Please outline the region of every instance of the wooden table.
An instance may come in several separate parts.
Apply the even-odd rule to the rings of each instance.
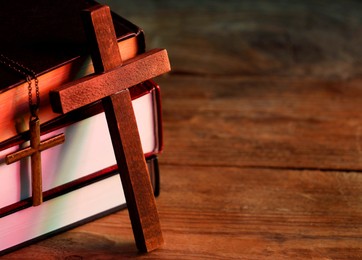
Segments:
[[[157,80],[163,91],[163,105],[165,152],[160,156],[161,180],[161,194],[157,201],[166,244],[161,249],[142,255],[136,252],[127,210],[122,211],[7,255],[3,259],[114,259],[133,258],[168,259],[362,259],[362,6],[359,1],[285,1],[281,3],[248,0],[202,1],[138,1],[103,1],[116,11],[145,29],[148,47],[164,47],[168,49],[173,69],[172,73]]]

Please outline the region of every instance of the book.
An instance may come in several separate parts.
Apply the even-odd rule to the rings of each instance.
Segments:
[[[32,207],[29,168],[29,158],[25,158],[11,165],[4,165],[4,155],[17,147],[10,147],[0,152],[0,255],[26,245],[37,240],[73,227],[118,210],[125,207],[125,200],[122,188],[104,113],[98,109],[94,110],[97,104],[93,104],[93,110],[98,113],[67,125],[58,124],[59,119],[51,121],[48,133],[42,139],[60,132],[66,132],[67,142],[42,152],[43,169],[44,201],[40,206]],[[142,147],[146,157],[151,179],[156,196],[159,190],[157,155],[162,149],[162,140],[160,100],[160,90],[158,85],[151,81],[130,88],[132,102],[141,139]]]
[[[83,182],[81,187],[70,189],[62,195],[47,199],[39,206],[26,208],[6,216],[0,218],[0,256],[20,248],[65,231],[115,212],[120,210],[126,207],[124,196],[119,174],[116,170],[107,174],[102,175],[96,180],[89,182]],[[146,159],[155,194],[157,196],[159,182],[158,177],[158,169],[157,156],[151,156]]]
[[[42,152],[42,159],[44,194],[44,203],[36,207],[31,207],[31,194],[28,157],[10,165],[5,165],[4,155],[28,144],[23,142],[29,139],[28,122],[29,116],[27,83],[23,78],[4,66],[0,66],[0,102],[1,106],[0,121],[0,207],[0,254],[43,236],[83,222],[96,216],[101,216],[124,206],[124,194],[118,189],[120,183],[117,178],[117,168],[106,122],[101,103],[97,102],[76,111],[62,115],[52,113],[47,93],[54,88],[94,72],[90,57],[85,52],[85,39],[81,23],[77,20],[67,18],[78,17],[79,11],[92,5],[93,1],[53,1],[34,8],[30,1],[19,0],[10,2],[0,10],[0,34],[9,36],[0,43],[0,52],[35,71],[39,79],[41,105],[39,115],[41,123],[41,138],[45,139],[60,132],[65,132],[66,143]],[[147,81],[129,89],[133,100],[132,104],[135,112],[143,149],[150,169],[158,169],[154,158],[162,149],[162,138],[159,87],[152,81]],[[144,52],[144,36],[141,29],[117,15],[113,14],[118,43],[123,61]],[[65,222],[59,221],[59,225],[48,227],[47,222],[39,221],[35,228],[39,231],[32,230],[23,238],[21,230],[32,229],[33,216],[38,216],[44,212],[52,211],[68,202],[83,200],[88,208],[83,208],[73,219],[72,210],[60,213],[61,219],[69,219]],[[90,206],[84,196],[90,192],[94,203],[105,204],[105,208]],[[107,191],[112,190],[108,196],[98,198],[97,194],[102,189]],[[158,184],[155,171],[151,170],[154,174],[151,179],[157,190]],[[19,221],[25,224],[12,226],[14,221]],[[23,41],[24,36],[28,41]]]
[[[54,189],[58,191],[68,188],[67,184],[82,178],[88,180],[116,169],[116,161],[110,136],[105,116],[100,107],[97,103],[91,106],[93,114],[89,117],[89,113],[83,113],[80,118],[72,118],[72,123],[65,119],[66,123],[58,123],[72,114],[62,118],[53,120],[48,125],[47,134],[40,137],[43,140],[62,132],[66,135],[67,142],[42,152],[43,188],[45,194]],[[162,149],[162,126],[160,102],[160,88],[153,81],[148,81],[130,88],[131,97],[141,141],[143,151],[146,157],[158,154]],[[9,165],[5,165],[5,156],[13,151],[17,150],[19,146],[11,146],[5,149],[0,149],[0,217],[32,204],[30,200],[31,195],[29,165],[30,161],[28,157]]]
[[[42,124],[60,115],[53,112],[49,103],[48,94],[50,90],[65,84],[76,79],[90,74],[94,72],[91,59],[87,52],[87,46],[80,15],[80,11],[97,3],[91,1],[79,0],[73,1],[69,0],[61,1],[43,1],[39,6],[30,1],[18,0],[7,2],[6,7],[0,9],[0,35],[7,35],[0,42],[0,53],[13,60],[33,70],[38,77],[40,90],[40,102],[39,117]],[[0,121],[0,148],[4,141],[17,134],[25,132],[28,128],[29,109],[28,104],[28,86],[25,78],[0,63],[0,102],[1,106]],[[137,26],[113,12],[112,16],[122,60],[127,60],[145,51],[145,44],[143,31]]]

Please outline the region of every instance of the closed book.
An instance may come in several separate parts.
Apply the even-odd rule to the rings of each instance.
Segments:
[[[126,207],[126,205],[119,173],[116,170],[103,175],[91,181],[85,182],[73,189],[64,190],[62,194],[54,197],[48,197],[40,206],[34,207],[28,207],[0,218],[0,256],[29,245],[38,241],[60,233],[115,212],[120,210]],[[156,196],[158,192],[159,178],[157,156],[150,156],[146,160],[155,193]]]
[[[31,1],[19,0],[7,2],[5,8],[0,8],[0,34],[9,36],[0,43],[0,53],[8,58],[33,70],[39,81],[40,103],[39,111],[41,139],[43,140],[59,133],[65,133],[66,142],[41,152],[44,203],[33,208],[31,204],[31,174],[29,157],[9,165],[5,164],[5,155],[29,145],[30,134],[28,125],[29,119],[28,84],[23,76],[7,66],[6,62],[0,65],[0,246],[0,255],[34,240],[124,207],[125,202],[106,121],[101,103],[97,102],[63,115],[55,114],[50,107],[49,91],[74,80],[94,72],[91,59],[86,48],[86,42],[79,13],[83,9],[94,5],[94,1],[73,0],[41,1],[41,5]],[[157,191],[157,162],[155,158],[162,148],[162,127],[159,87],[152,81],[146,81],[130,88],[131,97],[144,154],[152,173],[150,177]],[[141,29],[118,15],[112,14],[118,44],[122,59],[126,61],[144,52],[145,48],[143,33]]]
[[[19,147],[12,146],[0,152],[0,250],[5,252],[9,248],[15,247],[28,241],[63,228],[63,224],[71,227],[73,216],[66,216],[77,211],[68,211],[68,204],[79,203],[85,203],[93,209],[88,212],[84,208],[84,213],[75,216],[77,223],[103,213],[117,208],[124,207],[125,200],[118,174],[114,176],[117,171],[116,161],[104,113],[99,105],[95,104],[89,108],[93,114],[88,113],[87,116],[69,124],[59,124],[59,119],[51,120],[47,126],[47,134],[43,135],[43,139],[61,132],[66,134],[67,139],[65,143],[42,152],[42,169],[44,197],[44,203],[39,206],[32,207],[31,194],[29,157],[6,166],[4,156]],[[159,88],[153,81],[148,81],[130,88],[130,91],[143,150],[151,171],[151,179],[157,195],[158,192],[158,167],[154,161],[150,162],[162,149],[162,131]],[[102,184],[95,184],[109,178],[117,181],[116,192],[113,186],[106,186],[102,193],[117,194],[111,200],[112,207],[106,209],[95,207],[101,198],[93,198],[95,191],[93,191],[87,195],[78,194],[86,194],[86,190],[95,190],[99,193]],[[59,214],[67,220],[65,224],[59,219],[56,226],[48,225],[47,221],[37,223],[40,215],[47,219],[47,214]],[[96,202],[92,207],[87,201],[91,196]],[[54,215],[49,215],[49,219],[54,219]],[[103,201],[101,205],[109,205]],[[107,195],[103,200],[109,200]],[[88,187],[91,183],[94,187]],[[83,191],[77,191],[80,187]],[[34,221],[38,224],[33,226]]]
[[[54,113],[49,103],[49,91],[74,80],[90,74],[94,72],[92,62],[89,53],[80,14],[83,9],[95,4],[91,1],[79,0],[63,0],[34,2],[25,0],[7,1],[0,11],[0,35],[7,35],[0,42],[0,54],[34,71],[38,78],[39,82],[40,102],[39,117],[42,124],[60,115]],[[29,107],[28,100],[28,84],[24,76],[20,74],[6,64],[0,64],[0,147],[5,140],[28,130]],[[126,61],[145,51],[144,33],[140,28],[115,13],[111,13],[122,59]]]

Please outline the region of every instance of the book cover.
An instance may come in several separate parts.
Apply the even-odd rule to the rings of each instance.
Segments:
[[[0,9],[0,34],[5,36],[0,43],[0,54],[5,56],[33,70],[37,75],[39,82],[40,102],[39,117],[42,124],[60,115],[52,111],[49,102],[49,91],[66,83],[94,72],[90,56],[87,50],[87,46],[80,15],[80,11],[96,3],[89,1],[80,0],[72,1],[42,1],[36,5],[32,2],[23,0],[8,1],[6,6]],[[0,63],[0,102],[1,106],[0,121],[0,148],[3,142],[17,134],[25,132],[28,128],[29,109],[28,104],[28,85],[24,76],[17,73],[6,65]],[[122,59],[127,60],[145,51],[144,34],[140,28],[113,12],[112,16]]]
[[[87,53],[82,24],[78,13],[93,4],[93,1],[41,1],[35,7],[31,1],[20,0],[11,2],[0,10],[0,34],[8,36],[0,44],[0,53],[34,70],[39,79],[40,89],[40,107],[41,133],[43,139],[58,132],[66,132],[66,138],[71,140],[64,144],[42,152],[45,203],[37,207],[31,207],[30,197],[31,191],[29,183],[29,163],[27,158],[11,165],[5,165],[4,160],[5,155],[25,145],[24,141],[29,140],[28,121],[29,116],[27,83],[24,78],[5,66],[0,66],[0,101],[2,113],[0,115],[0,158],[0,224],[2,236],[0,246],[1,254],[12,248],[28,243],[34,239],[117,209],[124,206],[124,197],[117,174],[113,174],[116,170],[115,162],[106,122],[99,102],[83,108],[81,113],[70,113],[60,116],[51,111],[48,95],[50,90],[80,77],[93,73],[92,63]],[[151,80],[130,88],[144,155],[149,159],[162,149],[162,139],[159,90]],[[121,55],[125,61],[145,51],[144,37],[141,29],[113,13],[113,19]],[[56,208],[72,201],[86,204],[76,215],[77,219],[71,219],[72,206],[63,213],[68,222],[59,221],[59,225],[49,229],[46,220],[38,217],[44,212],[55,212]],[[105,208],[92,207],[83,196],[92,192],[91,200],[95,205],[102,204]],[[96,196],[102,190],[112,190],[106,197]],[[157,170],[156,162],[148,165]],[[157,180],[153,179],[154,186],[158,187]],[[26,225],[18,226],[19,221]],[[29,228],[29,232],[20,230]]]
[[[63,192],[61,196],[46,196],[44,203],[36,207],[27,207],[10,215],[0,217],[0,256],[15,250],[29,245],[38,241],[60,233],[115,212],[125,208],[126,205],[119,173],[115,170],[90,181],[84,182],[79,186],[72,189],[68,189]],[[157,156],[151,156],[146,159],[147,164],[156,197],[158,193],[159,178]]]
[[[61,132],[66,134],[67,142],[42,152],[42,167],[43,191],[53,193],[54,188],[59,192],[70,187],[67,183],[87,181],[114,170],[117,168],[112,144],[105,116],[98,104],[93,104],[93,115],[82,118],[72,118],[72,122],[65,120],[67,124],[59,123],[63,120],[55,119],[47,125],[47,133],[40,138],[45,139]],[[133,97],[132,104],[135,114],[143,151],[146,157],[158,154],[162,149],[162,123],[160,103],[160,89],[154,82],[148,81],[142,84],[132,87],[130,91]],[[7,148],[0,150],[0,217],[20,209],[26,206],[31,206],[31,188],[30,181],[31,177],[29,157],[23,159],[10,165],[5,164],[5,156],[15,150],[20,148],[12,143]]]
[[[3,156],[16,147],[12,146],[0,152],[0,255],[10,252],[39,240],[121,209],[125,207],[125,199],[119,176],[107,125],[102,108],[96,104],[89,107],[90,113],[85,117],[73,118],[71,124],[67,119],[55,119],[49,122],[46,126],[48,134],[41,137],[43,138],[61,131],[66,133],[69,142],[42,152],[43,164],[44,203],[36,207],[32,207],[29,165],[29,157],[11,165],[5,165]],[[159,193],[159,176],[157,156],[162,149],[162,129],[160,89],[152,80],[131,88],[132,102],[141,139],[155,195]],[[62,120],[68,123],[63,125]]]

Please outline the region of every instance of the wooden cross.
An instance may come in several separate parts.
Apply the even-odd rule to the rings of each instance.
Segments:
[[[83,12],[83,20],[85,24],[85,29],[91,49],[92,58],[95,74],[77,80],[50,92],[51,103],[55,112],[65,113],[96,101],[101,100],[103,105],[118,167],[126,199],[136,244],[140,251],[148,252],[159,247],[163,242],[162,234],[158,214],[138,131],[134,113],[128,88],[149,79],[171,70],[166,50],[155,50],[139,55],[134,58],[123,63],[118,47],[109,7],[105,6],[97,6]]]
[[[65,139],[64,134],[60,134],[46,140],[40,142],[40,126],[39,119],[36,117],[30,119],[29,125],[30,137],[30,146],[28,147],[6,156],[5,159],[6,164],[10,164],[20,160],[21,159],[26,157],[31,156],[31,165],[32,187],[32,192],[33,206],[37,206],[41,204],[43,200],[42,191],[42,175],[41,156],[41,152],[47,149],[55,146],[64,142]]]

